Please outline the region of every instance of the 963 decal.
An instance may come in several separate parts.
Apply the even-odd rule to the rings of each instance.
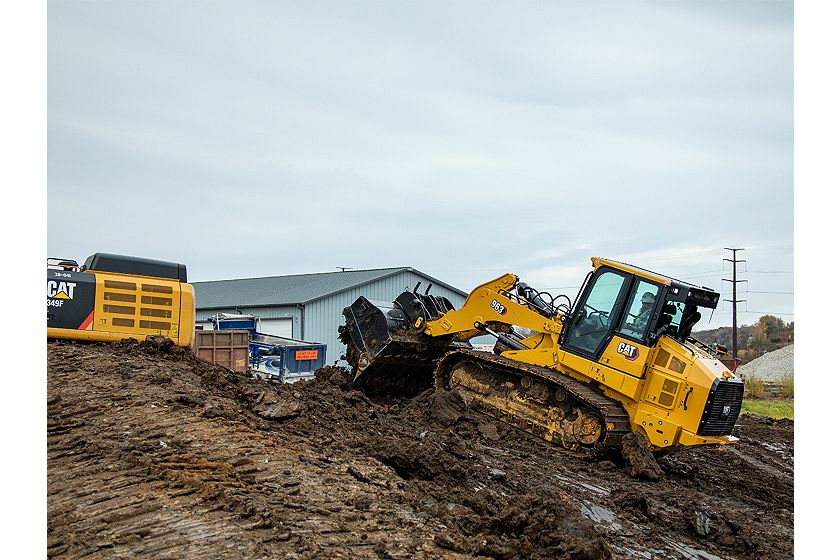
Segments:
[[[507,311],[506,307],[494,299],[492,301],[490,305],[492,309],[493,309],[501,315],[505,315]]]
[[[633,345],[623,342],[619,342],[617,348],[617,352],[623,355],[627,360],[633,361],[637,359],[639,355],[639,351],[637,347]]]

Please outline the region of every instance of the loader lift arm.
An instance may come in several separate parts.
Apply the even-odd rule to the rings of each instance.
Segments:
[[[554,311],[546,302],[537,298],[537,294],[512,274],[506,274],[475,288],[469,295],[461,308],[451,310],[437,319],[428,321],[424,333],[433,337],[452,335],[461,340],[466,340],[485,334],[497,335],[496,330],[508,330],[513,325],[541,333],[559,335],[563,327],[562,316]],[[531,293],[530,299],[513,291],[522,286],[521,292]]]

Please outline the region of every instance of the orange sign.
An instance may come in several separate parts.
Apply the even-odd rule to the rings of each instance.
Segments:
[[[298,350],[295,354],[295,360],[312,360],[318,358],[318,350]]]

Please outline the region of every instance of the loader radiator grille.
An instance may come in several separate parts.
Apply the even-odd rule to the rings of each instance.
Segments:
[[[743,382],[723,382],[718,379],[713,386],[708,398],[704,412],[699,426],[698,435],[705,436],[731,435],[740,412],[744,389]]]

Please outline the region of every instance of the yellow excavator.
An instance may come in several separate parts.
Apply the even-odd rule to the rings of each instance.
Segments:
[[[47,262],[47,339],[62,339],[86,341],[116,341],[130,337],[141,340],[156,335],[171,339],[177,346],[188,347],[192,345],[195,329],[195,297],[193,287],[187,283],[187,272],[185,264],[107,253],[94,253],[80,266],[75,260],[49,258]]]
[[[393,303],[377,302],[361,297],[343,311],[346,323],[339,327],[339,337],[347,346],[345,357],[355,372],[355,381],[373,391],[416,390],[434,385],[437,390],[454,392],[466,405],[567,448],[616,448],[623,436],[632,431],[640,432],[653,450],[682,446],[735,443],[739,440],[731,435],[740,411],[745,385],[719,360],[723,347],[710,348],[690,336],[701,317],[701,310],[715,310],[720,294],[708,289],[616,261],[592,257],[592,268],[574,300],[564,295],[553,297],[528,286],[513,274],[507,274],[474,288],[458,310],[445,297],[417,292],[420,285],[399,295]],[[469,340],[490,334],[496,341],[493,353],[474,348]]]

